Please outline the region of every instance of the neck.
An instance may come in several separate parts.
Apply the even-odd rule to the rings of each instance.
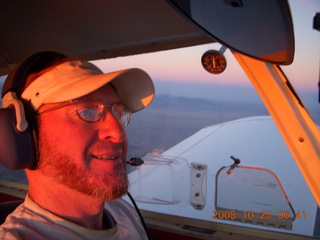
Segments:
[[[104,229],[103,217],[104,201],[87,196],[61,184],[57,183],[52,179],[35,171],[30,174],[27,172],[29,183],[29,197],[35,202],[43,208],[69,221],[89,229],[101,230]],[[51,188],[46,186],[55,186]]]

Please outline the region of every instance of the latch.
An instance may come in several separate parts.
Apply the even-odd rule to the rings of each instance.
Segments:
[[[194,208],[198,210],[202,210],[205,207],[206,203],[207,183],[207,165],[195,163],[191,163],[191,180],[190,199],[190,203]]]

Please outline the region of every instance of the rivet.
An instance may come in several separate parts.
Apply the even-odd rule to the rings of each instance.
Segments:
[[[304,138],[300,137],[299,140],[299,142],[304,142]]]

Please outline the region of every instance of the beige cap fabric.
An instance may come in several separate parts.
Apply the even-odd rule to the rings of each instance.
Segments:
[[[93,64],[86,61],[68,61],[57,66],[46,72],[31,83],[24,91],[21,96],[23,98],[31,102],[35,110],[38,110],[41,105],[48,103],[56,103],[75,99],[90,93],[112,81],[112,84],[115,88],[120,99],[123,104],[127,105],[132,112],[136,112],[143,109],[151,103],[154,97],[155,92],[154,85],[149,75],[141,69],[135,68],[118,71],[104,74],[100,69]]]

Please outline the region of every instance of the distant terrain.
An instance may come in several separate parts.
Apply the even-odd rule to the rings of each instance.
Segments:
[[[128,156],[140,157],[153,151],[163,152],[188,137],[205,127],[212,125],[245,117],[261,115],[268,115],[268,112],[262,103],[251,102],[243,103],[222,102],[191,98],[162,95],[157,95],[150,107],[140,112],[133,114],[131,123],[127,130],[130,144],[129,152]]]

